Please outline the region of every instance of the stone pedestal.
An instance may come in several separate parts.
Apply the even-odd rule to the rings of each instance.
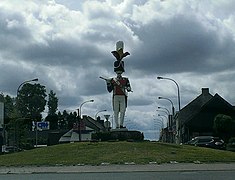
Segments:
[[[106,132],[100,132],[93,134],[92,139],[102,141],[125,141],[129,140],[134,141],[140,141],[144,140],[144,138],[143,133],[142,133],[139,131],[129,131],[125,128],[121,128],[123,129],[114,129],[110,131]]]
[[[112,129],[109,131],[114,132],[119,132],[128,131],[128,129],[126,128],[119,128],[115,129]]]

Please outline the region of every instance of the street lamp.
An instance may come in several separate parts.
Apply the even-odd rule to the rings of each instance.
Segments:
[[[36,79],[27,80],[21,83],[17,89],[17,98],[18,96],[19,91],[21,87],[21,86],[29,82],[36,81],[38,81],[38,78],[34,78]]]
[[[163,117],[166,117],[164,118],[168,119],[165,115],[159,114],[157,115],[162,119],[163,125],[164,127],[164,121]]]
[[[81,118],[82,120],[82,110],[81,112],[82,108],[82,107],[85,103],[94,102],[93,98],[92,100],[88,100],[82,103],[81,104],[79,109],[80,111],[80,113],[78,114]]]
[[[95,121],[97,118],[98,113],[108,111],[106,109],[98,111],[95,115]]]
[[[168,115],[170,115],[170,113],[168,109],[163,107],[158,107],[158,109],[162,109],[166,110]],[[165,112],[165,111],[164,110],[164,112]]]
[[[161,129],[165,129],[164,128],[163,118],[161,116],[161,119],[154,119],[155,124],[156,123],[159,123],[161,125]],[[155,120],[156,120],[156,121],[155,122]]]
[[[176,84],[178,93],[178,104],[179,112],[181,108],[180,107],[180,92],[178,83],[174,80],[173,79],[159,76],[156,78],[160,80],[163,79],[164,79],[172,81]]]
[[[159,129],[159,135],[158,140],[161,141],[162,141],[163,137],[164,126],[163,119],[164,118],[160,117],[162,119],[156,118],[158,119],[154,119],[154,128],[156,131],[156,141],[157,139],[157,130]],[[160,129],[158,128],[156,127],[159,127],[160,124]]]
[[[163,99],[167,100],[171,103],[172,107],[172,114],[174,117],[174,106],[172,100],[168,98],[162,97],[158,97],[158,99]]]
[[[92,100],[88,100],[83,102],[82,104],[81,102],[79,109],[77,109],[78,111],[78,117],[80,121],[79,124],[79,141],[81,141],[81,126],[82,114],[82,110],[81,112],[82,108],[82,107],[85,103],[94,102],[93,98]]]
[[[157,109],[156,111],[167,113],[166,114],[168,117],[169,115],[170,114],[166,111]]]
[[[179,107],[178,112],[178,125],[176,122],[176,128],[178,132],[179,137],[178,139],[178,143],[182,142],[181,141],[181,128],[180,113],[180,108],[181,110],[180,103],[180,92],[178,83],[173,79],[165,77],[158,76],[157,79],[161,80],[162,79],[168,80],[172,81],[176,84],[178,93],[178,109]]]

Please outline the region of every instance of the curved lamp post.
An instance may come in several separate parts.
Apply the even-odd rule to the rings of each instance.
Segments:
[[[164,112],[168,117],[169,115],[167,111],[157,109],[156,111],[160,112]]]
[[[157,121],[155,122],[159,123],[157,124],[161,126],[159,130],[159,140],[161,140],[162,142],[163,138],[164,124],[164,122],[162,121],[164,121],[162,117],[158,117],[160,118],[156,119]]]
[[[106,109],[98,111],[95,115],[95,120],[97,120],[97,117],[98,113],[108,111]]]
[[[171,99],[163,97],[158,97],[158,99],[163,99],[167,100],[171,103],[172,107],[172,114],[174,117],[174,105]]]
[[[176,85],[177,86],[178,98],[178,104],[179,112],[181,108],[180,105],[180,92],[178,83],[174,80],[170,78],[158,76],[157,79],[161,80],[162,79],[173,81]]]
[[[82,108],[82,107],[85,103],[94,102],[94,101],[92,98],[91,100],[83,101],[85,102],[81,103],[79,109],[77,109],[78,111],[78,117],[80,121],[79,124],[79,141],[81,141],[81,126],[82,114],[82,110],[81,112]]]
[[[168,118],[164,115],[160,114],[157,115],[162,119],[163,125],[164,127],[164,121],[163,117],[167,118],[166,119]]]
[[[34,78],[36,79],[28,80],[27,80],[21,83],[17,89],[17,98],[18,96],[19,91],[21,87],[21,86],[29,82],[36,81],[38,81],[38,78]]]
[[[82,110],[81,112],[82,108],[82,107],[85,103],[94,102],[93,98],[92,100],[85,101],[82,103],[81,103],[79,108],[80,112],[78,115],[82,118]]]
[[[158,76],[157,79],[161,80],[162,79],[169,80],[175,83],[177,87],[178,97],[178,109],[179,107],[178,112],[178,126],[176,122],[176,128],[178,132],[178,136],[177,140],[178,142],[176,143],[180,144],[181,140],[181,128],[180,113],[180,108],[181,110],[180,103],[180,92],[178,83],[173,79],[165,77]]]
[[[34,78],[36,79],[27,80],[23,82],[19,85],[17,89],[16,100],[16,105],[18,108],[17,100],[18,102],[18,97],[20,89],[24,84],[35,81],[38,81],[38,78]]]
[[[161,129],[165,129],[164,128],[163,118],[161,116],[161,119],[154,119],[154,124],[155,122],[160,124],[161,125]]]
[[[163,107],[158,107],[158,109],[162,109],[166,110],[168,116],[169,114],[170,116],[170,113],[168,109]],[[165,112],[165,111],[164,110],[164,112]]]

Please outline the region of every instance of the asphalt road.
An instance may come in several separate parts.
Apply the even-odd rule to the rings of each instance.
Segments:
[[[53,179],[60,180],[115,180],[126,180],[124,179],[133,180],[178,180],[176,179],[185,180],[222,180],[220,179],[229,180],[234,180],[235,175],[235,171],[191,171],[187,172],[130,172],[108,173],[51,173],[29,174],[12,174],[0,175],[0,179],[3,180],[38,180],[49,180]]]
[[[62,180],[66,179],[71,180],[75,179],[84,180],[125,180],[125,179],[132,180],[146,179],[149,180],[155,179],[164,180],[178,180],[176,179],[185,180],[197,180],[201,179],[212,180],[219,180],[223,179],[229,180],[233,180],[235,176],[235,163],[221,164],[223,163],[209,164],[185,164],[178,163],[174,164],[163,164],[159,165],[155,164],[147,165],[115,165],[93,166],[46,166],[36,167],[32,166],[24,167],[0,167],[0,180],[9,180],[13,179],[22,180],[40,180],[47,180],[51,179]]]

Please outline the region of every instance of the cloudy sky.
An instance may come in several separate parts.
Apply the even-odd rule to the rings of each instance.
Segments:
[[[47,91],[53,90],[59,99],[59,110],[72,112],[79,107],[81,103],[87,100],[94,99],[95,103],[86,103],[82,109],[82,113],[93,117],[100,110],[107,109],[107,112],[98,115],[112,114],[111,99],[112,95],[107,92],[105,82],[98,77],[101,76],[114,77],[113,66],[114,58],[110,52],[115,50],[115,43],[120,40],[125,42],[125,50],[132,54],[125,59],[125,76],[129,78],[133,91],[128,98],[128,107],[125,121],[128,128],[143,131],[146,139],[158,138],[160,123],[158,113],[165,114],[164,112],[156,112],[158,106],[170,109],[170,102],[166,100],[158,100],[158,95],[172,100],[177,110],[177,87],[172,81],[156,79],[157,75],[174,79],[180,85],[181,107],[186,105],[200,94],[203,87],[208,87],[212,95],[217,93],[230,103],[235,105],[235,95],[234,91],[235,85],[235,0],[78,0],[0,0],[0,92],[16,97],[16,90],[23,81],[39,77],[39,83],[46,86]]]

